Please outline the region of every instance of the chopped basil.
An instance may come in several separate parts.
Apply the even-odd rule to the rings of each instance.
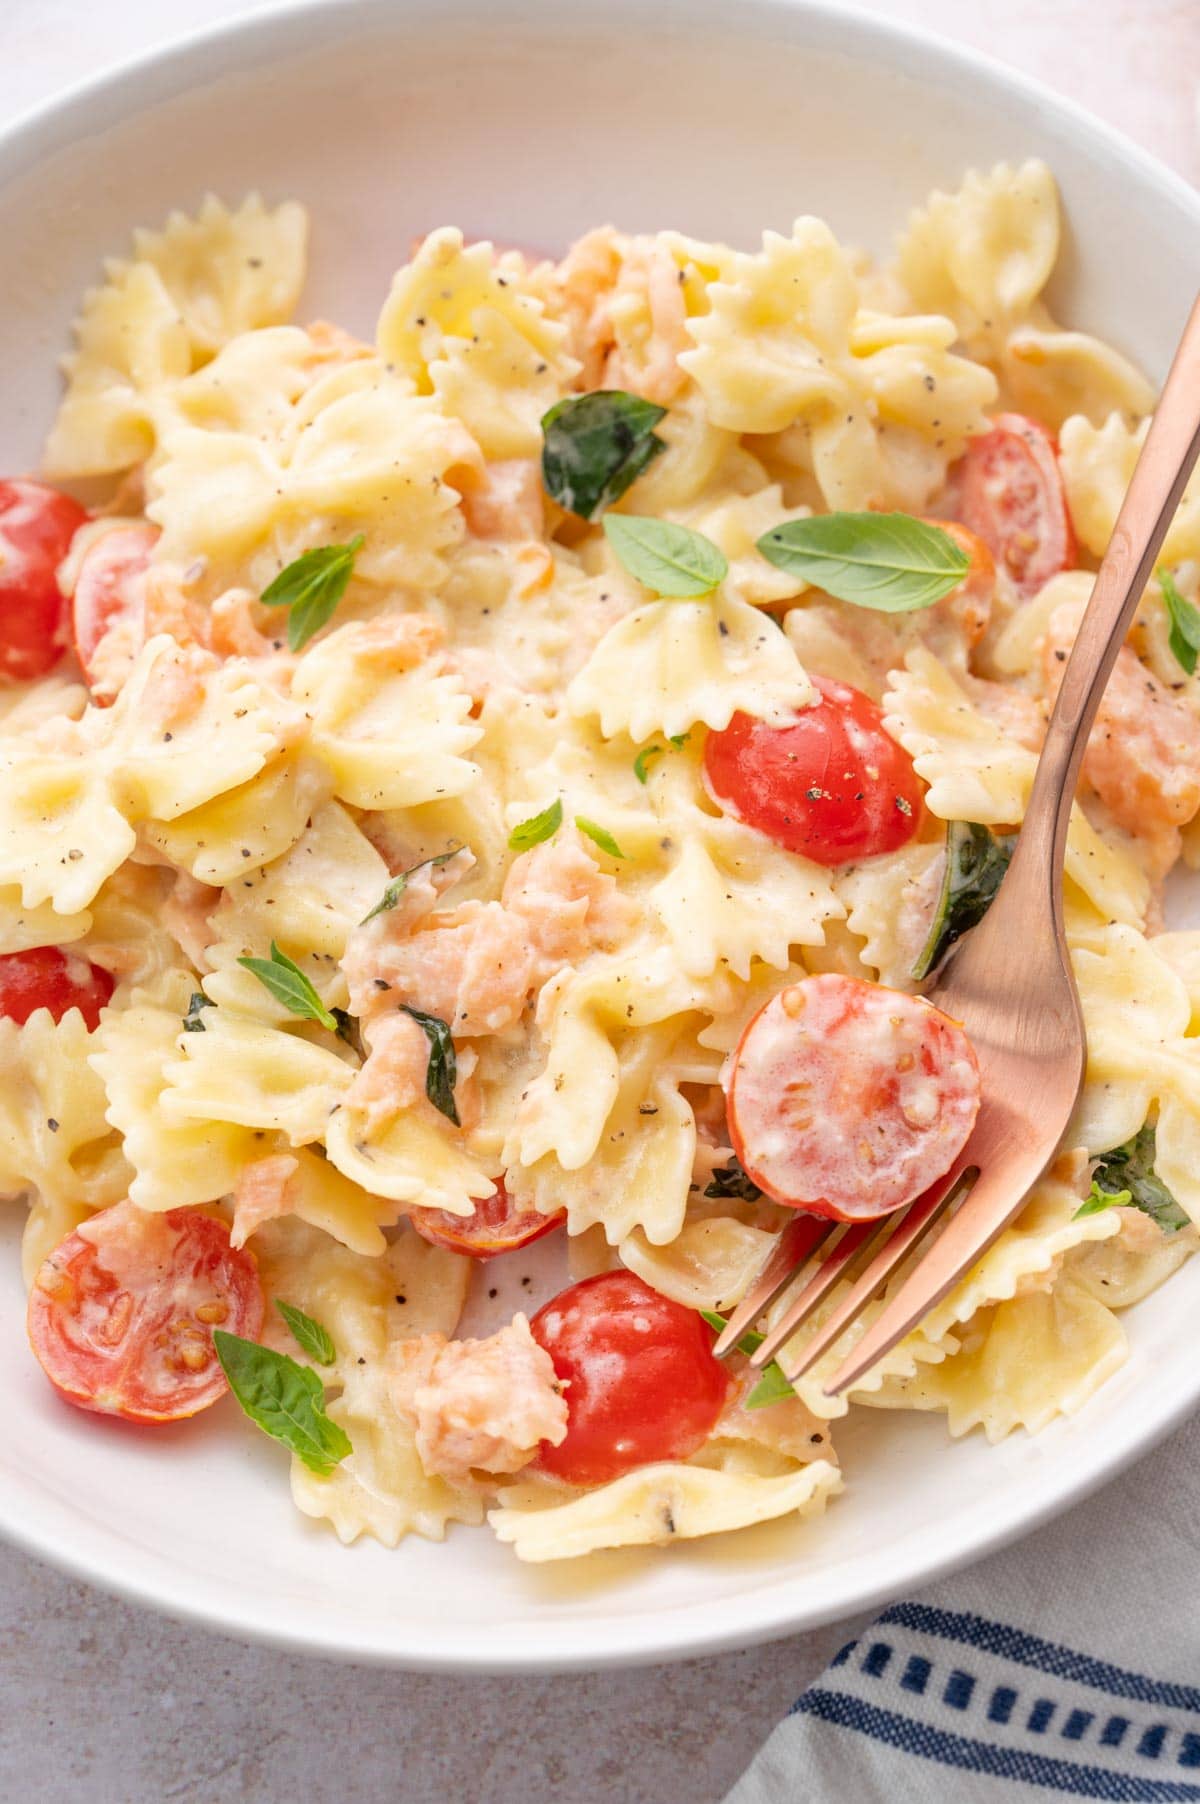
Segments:
[[[422,1012],[403,1003],[401,1009],[411,1016],[425,1032],[430,1044],[430,1052],[426,1075],[426,1094],[431,1103],[456,1126],[461,1126],[454,1095],[457,1073],[456,1056],[452,1035],[446,1022],[439,1017]]]
[[[236,962],[254,974],[274,998],[292,1013],[315,1021],[331,1031],[338,1032],[338,1023],[333,1013],[324,1005],[311,981],[299,967],[272,940],[269,960],[252,957],[240,957]]]
[[[649,765],[653,760],[666,754],[667,748],[658,742],[653,742],[642,749],[637,755],[633,764],[634,773],[639,783],[645,785],[648,779]],[[668,736],[669,745],[677,750],[683,747],[691,736],[686,732],[681,734]]]
[[[845,512],[792,520],[770,530],[757,541],[757,548],[770,563],[848,603],[890,613],[903,612],[929,607],[957,588],[969,570],[969,558],[946,531],[903,513]]]
[[[183,1031],[191,1033],[206,1032],[205,1024],[201,1018],[201,1011],[216,1005],[203,993],[198,991],[191,994],[187,1011],[182,1019]]]
[[[940,893],[927,939],[911,972],[919,982],[932,972],[959,938],[981,920],[994,899],[1009,864],[1016,841],[1016,834],[998,835],[979,823],[952,821],[947,824],[945,869]]]
[[[1075,1220],[1114,1206],[1132,1206],[1147,1215],[1166,1233],[1172,1233],[1190,1225],[1190,1218],[1154,1170],[1156,1151],[1156,1127],[1148,1124],[1130,1141],[1103,1155],[1092,1180],[1091,1194],[1076,1212]]]
[[[326,1478],[353,1449],[347,1434],[324,1413],[324,1388],[317,1373],[288,1356],[220,1329],[213,1330],[213,1344],[234,1396],[245,1413],[268,1434],[283,1443],[313,1472]]]
[[[425,860],[400,873],[388,883],[380,900],[369,912],[360,924],[364,925],[375,917],[396,907],[409,882],[418,872],[443,866],[463,848],[455,847],[450,850]]]
[[[746,1174],[740,1162],[735,1155],[727,1166],[713,1168],[711,1179],[704,1192],[706,1198],[735,1198],[748,1202],[756,1202],[762,1198],[763,1192]]]
[[[1170,622],[1169,647],[1177,662],[1188,676],[1195,673],[1200,648],[1200,611],[1180,593],[1170,572],[1164,568],[1156,572]]]
[[[604,518],[603,530],[616,556],[629,573],[660,597],[693,598],[708,594],[722,582],[729,571],[725,555],[709,538],[684,526],[650,517],[610,514]]]
[[[325,1366],[332,1365],[336,1359],[335,1343],[326,1328],[296,1306],[277,1298],[276,1307],[300,1347],[318,1364]]]
[[[576,815],[575,823],[576,828],[608,855],[614,858],[623,859],[626,855],[622,852],[615,839],[606,829],[582,816]]]
[[[334,1019],[336,1035],[365,1059],[366,1055],[360,1032],[357,1018],[348,1011],[336,1006],[330,1011]]]
[[[525,851],[552,837],[557,831],[563,820],[563,807],[561,798],[557,798],[539,813],[518,824],[510,833],[508,839],[509,848],[516,851]]]
[[[347,544],[318,547],[305,552],[281,570],[262,593],[261,600],[268,605],[288,608],[288,645],[293,652],[299,651],[331,618],[346,590],[357,554],[364,542],[363,534],[357,534]]]
[[[625,391],[600,390],[560,401],[545,414],[541,422],[543,437],[542,471],[546,492],[562,507],[589,521],[617,500],[667,446],[652,429],[666,415],[666,409]]]
[[[758,1381],[744,1401],[744,1408],[751,1409],[761,1408],[795,1394],[794,1388],[774,1359],[764,1369]],[[758,1349],[765,1337],[750,1329],[736,1343],[738,1351],[748,1356]],[[709,1325],[721,1333],[728,1324],[726,1318],[715,1312],[702,1309],[700,1313]]]

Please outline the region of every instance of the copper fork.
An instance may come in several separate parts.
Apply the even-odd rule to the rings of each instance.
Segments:
[[[811,1274],[750,1358],[756,1368],[772,1360],[842,1281],[854,1281],[813,1338],[778,1361],[789,1380],[806,1373],[853,1324],[940,1220],[945,1225],[825,1386],[830,1395],[851,1388],[946,1295],[1012,1221],[1060,1145],[1082,1088],[1086,1059],[1084,1025],[1064,932],[1062,865],[1073,799],[1087,740],[1108,679],[1200,448],[1200,299],[1185,328],[1063,676],[1011,862],[995,899],[982,921],[959,942],[926,993],[941,1010],[963,1023],[979,1057],[983,1101],[967,1146],[946,1176],[899,1215],[846,1226],[801,1214],[783,1231],[763,1270],[715,1343],[717,1355],[726,1355],[784,1290],[811,1267]]]

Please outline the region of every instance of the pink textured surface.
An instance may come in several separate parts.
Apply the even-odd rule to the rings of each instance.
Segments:
[[[346,1800],[404,1799],[404,1804],[442,1804],[465,1796],[505,1804],[557,1796],[573,1802],[719,1799],[786,1706],[851,1627],[834,1627],[775,1646],[658,1670],[569,1677],[465,1680],[360,1670],[242,1646],[163,1621],[60,1576],[11,1550],[0,1551],[0,1796],[54,1804],[84,1797],[96,1804],[141,1800]],[[876,0],[864,10],[923,25],[1015,65],[1087,105],[1195,181],[1200,179],[1200,7],[1195,0]],[[204,24],[265,7],[214,0],[115,0],[103,8],[77,0],[5,0],[5,56],[0,65],[0,117],[9,116],[109,64]]]

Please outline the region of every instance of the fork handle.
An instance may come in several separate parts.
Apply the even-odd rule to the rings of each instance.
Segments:
[[[1173,360],[1065,670],[1034,779],[1013,865],[1035,859],[1050,876],[1052,913],[1056,930],[1062,927],[1062,870],[1071,809],[1087,740],[1109,678],[1185,486],[1200,453],[1200,302],[1197,298]]]

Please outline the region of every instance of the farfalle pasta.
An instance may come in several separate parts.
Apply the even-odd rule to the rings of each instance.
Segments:
[[[884,1303],[879,1298],[798,1381],[712,1356],[714,1325],[740,1303],[796,1212],[872,1221],[947,1172],[978,1107],[978,1062],[962,1030],[920,999],[920,982],[994,895],[1024,812],[1050,706],[1154,404],[1153,387],[1118,349],[1057,323],[1043,301],[1063,229],[1053,175],[1038,162],[973,173],[911,214],[891,262],[872,268],[810,215],[748,250],[600,227],[553,261],[434,230],[398,269],[369,342],[327,322],[296,323],[308,238],[303,207],[251,198],[140,232],[83,300],[43,475],[112,485],[97,512],[32,480],[4,486],[0,538],[0,1190],[30,1206],[23,1250],[34,1351],[57,1388],[80,1406],[151,1422],[184,1418],[232,1391],[247,1416],[289,1449],[294,1504],[346,1542],[489,1528],[524,1561],[551,1561],[819,1515],[847,1484],[832,1438],[862,1408],[941,1411],[951,1434],[1033,1432],[1082,1405],[1127,1355],[1121,1316],[1192,1254],[1200,1210],[1200,933],[1162,930],[1162,884],[1200,832],[1198,510],[1187,493],[1109,691],[1069,827],[1065,921],[1089,1036],[1088,1074],[1064,1148],[991,1250],[846,1397],[823,1387]]]

